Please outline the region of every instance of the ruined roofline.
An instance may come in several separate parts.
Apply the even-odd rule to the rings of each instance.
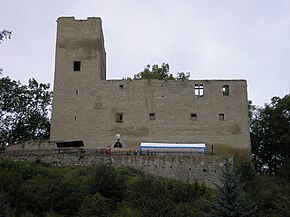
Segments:
[[[222,81],[229,82],[247,82],[247,80],[245,79],[198,79],[180,80],[168,80],[150,79],[129,79],[123,78],[125,79],[107,79],[102,81],[106,81],[112,82],[125,81],[142,81],[165,82],[192,82],[196,81],[211,82],[224,82]]]
[[[97,20],[101,21],[103,20],[99,17],[88,17],[85,19],[77,19],[73,16],[61,16],[63,17],[59,17],[58,16],[57,21],[62,20],[67,20],[78,21],[82,21]]]

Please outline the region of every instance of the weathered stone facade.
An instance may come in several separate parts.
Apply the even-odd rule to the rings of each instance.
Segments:
[[[51,132],[51,141],[60,141],[83,140],[86,147],[102,148],[107,147],[115,142],[115,135],[120,134],[124,148],[138,149],[140,142],[200,143],[206,143],[209,152],[220,154],[244,151],[249,152],[250,148],[250,141],[248,121],[247,84],[245,80],[201,80],[171,81],[149,80],[106,80],[106,56],[101,22],[101,18],[89,18],[85,20],[76,20],[72,17],[62,17],[58,19],[54,89]]]

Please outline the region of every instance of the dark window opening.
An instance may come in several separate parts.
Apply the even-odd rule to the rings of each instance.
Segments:
[[[78,90],[76,90],[76,95],[78,95]]]
[[[123,122],[123,113],[116,113],[115,117],[115,121],[118,122]]]
[[[193,120],[197,120],[197,113],[191,113],[190,115],[190,119]]]
[[[162,95],[162,98],[164,98],[164,95]]]
[[[230,95],[229,86],[230,85],[223,85],[222,90],[222,94],[225,96],[229,96]]]
[[[116,148],[123,148],[123,146],[121,142],[120,141],[116,141],[113,147]]]
[[[149,113],[149,120],[155,120],[156,119],[155,114],[156,113]]]
[[[74,71],[80,71],[81,69],[81,61],[74,61]]]
[[[77,118],[75,115],[75,120],[76,122]]]
[[[220,121],[226,120],[225,119],[225,115],[223,114],[219,114],[218,117]]]
[[[204,94],[204,88],[203,84],[195,84],[195,92],[194,92],[196,97],[202,97]]]
[[[119,86],[120,89],[123,89],[124,87],[123,83],[122,85],[121,83]]]

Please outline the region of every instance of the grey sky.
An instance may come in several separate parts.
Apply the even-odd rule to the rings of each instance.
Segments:
[[[84,19],[93,16],[102,18],[107,56],[107,78],[114,79],[125,77],[130,77],[139,72],[148,64],[155,64],[170,63],[170,72],[176,75],[178,71],[191,72],[191,79],[246,79],[248,83],[249,98],[256,104],[261,105],[269,102],[272,96],[283,96],[290,93],[290,0],[161,0],[82,0],[51,0],[47,1],[33,0],[0,0],[0,30],[8,29],[13,31],[12,39],[0,44],[0,65],[4,70],[4,76],[9,76],[26,84],[29,78],[36,78],[39,82],[53,83],[55,46],[56,28],[56,19],[60,16],[73,16],[78,19]]]

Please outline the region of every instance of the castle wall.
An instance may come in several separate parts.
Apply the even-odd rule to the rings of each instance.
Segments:
[[[206,143],[208,150],[218,154],[232,153],[238,151],[250,152],[250,140],[248,122],[247,86],[246,80],[200,80],[178,81],[143,80],[105,80],[105,53],[103,44],[103,37],[100,18],[92,18],[82,21],[77,21],[72,18],[59,18],[58,24],[54,92],[52,116],[51,141],[60,141],[83,140],[86,147],[102,148],[112,146],[115,141],[115,135],[120,134],[124,148],[138,149],[140,142],[198,143]],[[73,61],[81,61],[81,71],[73,71]],[[203,85],[202,96],[196,96],[196,85]],[[229,89],[229,95],[223,95],[223,88],[225,84]]]
[[[231,156],[209,156],[205,157],[193,156],[99,156],[92,154],[84,154],[80,153],[72,154],[57,154],[54,150],[50,153],[46,152],[43,154],[34,150],[32,153],[18,152],[8,152],[0,154],[0,158],[8,158],[21,161],[34,162],[41,162],[48,163],[55,166],[92,166],[100,164],[107,164],[116,167],[127,167],[136,169],[152,176],[165,178],[187,182],[202,181],[211,186],[219,182],[222,167],[227,159],[232,163],[233,159]]]

